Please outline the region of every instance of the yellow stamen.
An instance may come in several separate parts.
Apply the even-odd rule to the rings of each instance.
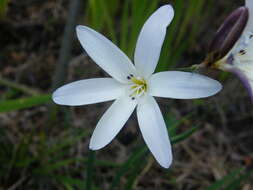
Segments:
[[[140,79],[133,77],[132,76],[131,81],[137,85],[144,85],[142,84],[146,83],[144,79]]]
[[[137,85],[134,85],[130,87],[132,88],[130,89],[134,89],[138,87]]]
[[[138,96],[142,96],[147,90],[147,84],[145,80],[143,78],[131,77],[131,80],[133,83],[132,87],[131,85],[132,94],[130,94],[131,97]]]

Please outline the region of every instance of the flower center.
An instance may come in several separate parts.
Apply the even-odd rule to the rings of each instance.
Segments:
[[[127,78],[130,82],[130,92],[129,97],[131,97],[133,101],[134,100],[139,97],[143,96],[147,91],[148,85],[147,87],[147,83],[145,79],[141,77],[136,77],[132,74],[130,74]]]

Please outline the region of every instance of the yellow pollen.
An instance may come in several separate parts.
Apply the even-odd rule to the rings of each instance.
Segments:
[[[132,97],[136,96],[140,96],[144,94],[146,91],[147,93],[147,85],[146,81],[142,78],[131,77],[131,80],[133,84],[131,87],[132,93],[130,96]]]

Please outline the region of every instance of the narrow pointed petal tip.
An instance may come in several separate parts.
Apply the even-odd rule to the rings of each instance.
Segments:
[[[94,79],[89,79],[77,81],[67,84],[57,89],[53,92],[52,98],[55,103],[60,105],[64,105],[75,106],[91,104],[96,103],[113,100],[121,96],[124,92],[124,89],[122,84],[111,78],[96,78]]]
[[[168,133],[162,114],[158,105],[153,97],[147,95],[147,96],[143,98],[137,107],[137,116],[139,125],[143,138],[154,157],[161,166],[165,168],[169,168],[172,162],[172,157],[173,159],[171,145],[169,139]]]
[[[96,146],[96,144],[91,144],[90,142],[89,147],[89,149],[95,151],[100,149],[106,146],[107,145],[101,146],[103,147],[99,146]]]
[[[212,79],[213,80],[216,82],[216,87],[217,85],[216,92],[214,94],[218,93],[219,92],[223,89],[223,86],[219,81]]]
[[[161,50],[166,33],[167,27],[171,22],[174,16],[174,11],[171,5],[166,5],[161,7],[152,14],[148,19],[143,26],[139,35],[138,38],[135,51],[134,58],[135,65],[138,71],[140,71],[144,78],[145,77],[149,77],[154,71],[158,62],[160,55]]]
[[[88,55],[92,58],[94,62],[98,65],[105,71],[114,78],[120,82],[124,83],[128,82],[126,78],[130,73],[135,74],[135,68],[130,59],[114,44],[108,39],[104,36],[96,31],[86,26],[83,26],[79,25],[76,27],[76,31],[78,39],[81,44],[81,45]]]
[[[135,108],[137,103],[127,96],[123,96],[116,100],[104,114],[99,121],[93,133],[90,141],[89,148],[92,150],[96,150],[100,149],[104,147],[112,141],[113,139],[119,132],[123,127],[131,115]]]
[[[168,98],[183,99],[190,99],[203,98],[208,97],[214,95],[219,92],[222,88],[222,84],[217,81],[206,76],[194,73],[175,71],[166,71],[168,72],[163,72],[157,73],[151,76],[150,83],[149,93],[153,96]]]
[[[214,79],[207,77],[206,77],[209,82],[209,88],[208,90],[209,92],[210,93],[204,96],[203,97],[203,98],[212,96],[218,93],[222,90],[223,86],[220,82]]]
[[[159,163],[162,167],[166,169],[170,168],[171,164],[172,164],[172,160],[168,160],[162,163],[162,162]]]
[[[171,155],[166,156],[168,157],[157,159],[157,161],[159,164],[161,166],[166,169],[170,168],[173,162],[172,155],[171,157],[172,153],[170,153]]]

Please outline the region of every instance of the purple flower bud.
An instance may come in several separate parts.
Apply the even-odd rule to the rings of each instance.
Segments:
[[[248,8],[243,6],[237,9],[230,14],[218,30],[214,38],[210,44],[205,62],[206,66],[210,66],[227,55],[227,53],[231,50],[242,34],[245,28],[248,21],[249,15],[249,13]]]

